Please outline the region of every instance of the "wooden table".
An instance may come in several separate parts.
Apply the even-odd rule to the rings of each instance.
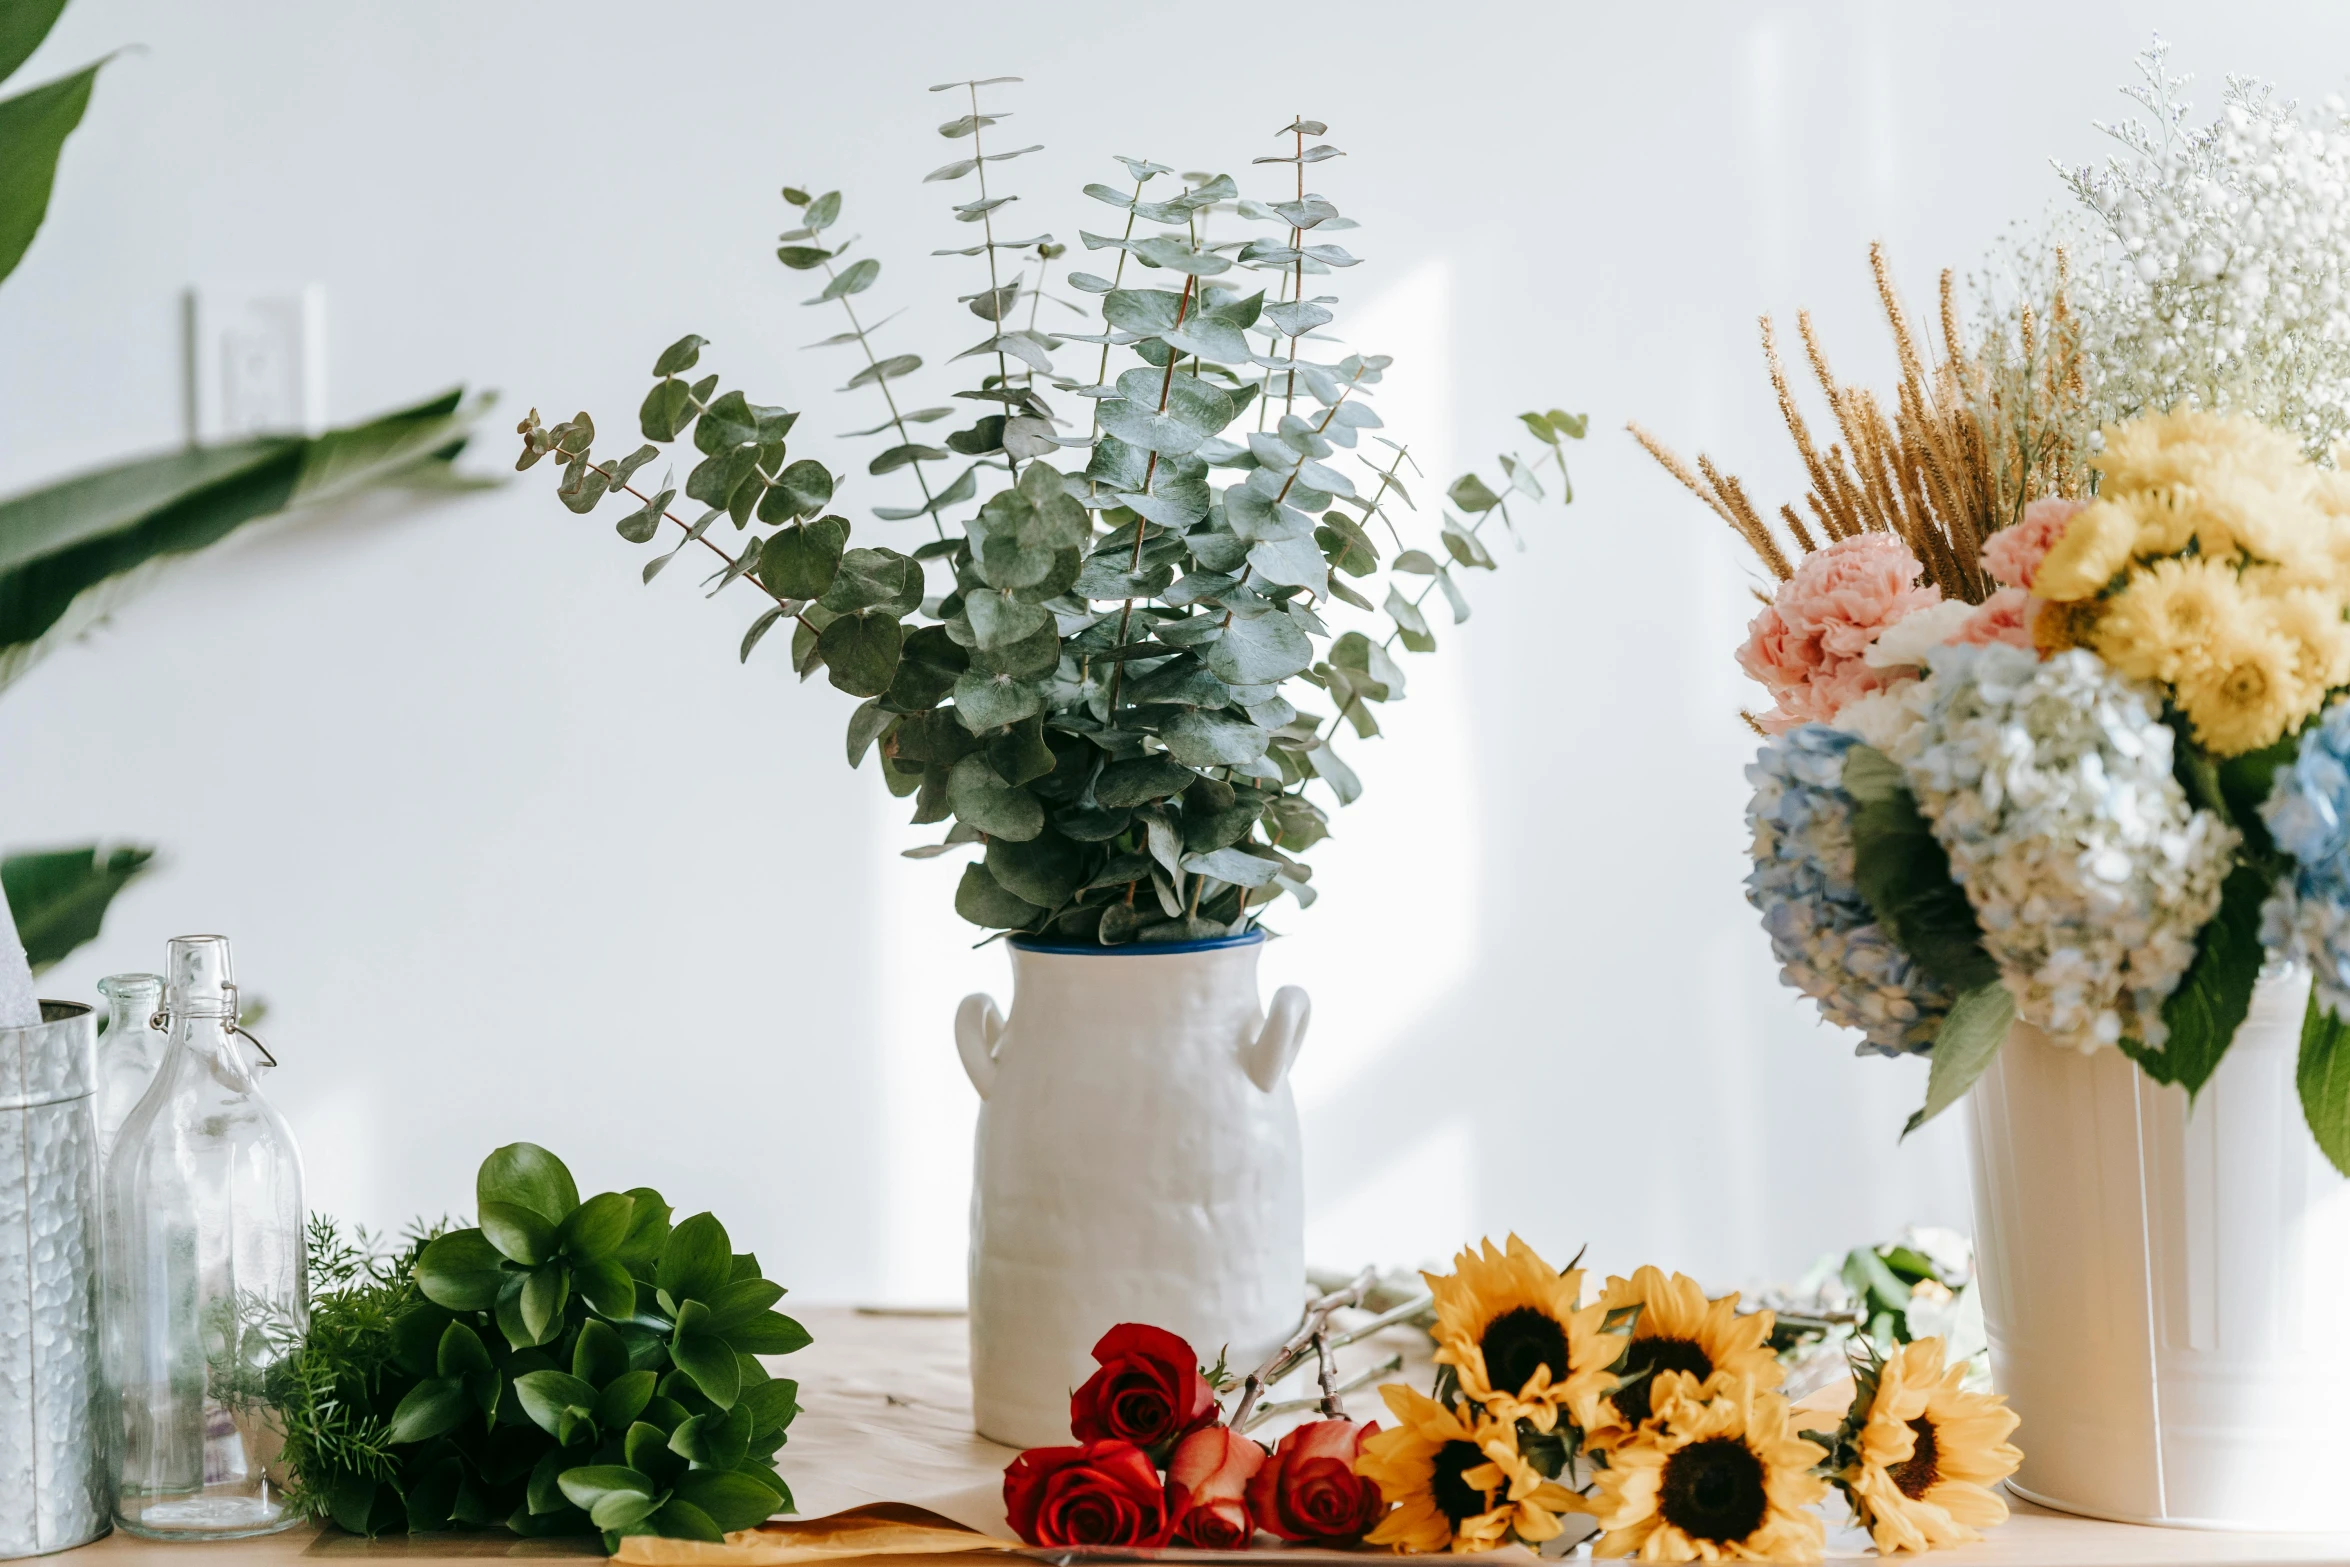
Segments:
[[[913,1501],[952,1515],[981,1507],[1013,1453],[971,1433],[964,1322],[960,1316],[873,1314],[842,1308],[809,1308],[798,1313],[816,1337],[811,1347],[772,1366],[800,1380],[803,1410],[780,1457],[802,1516],[815,1517],[868,1502]],[[2350,1536],[2250,1534],[2144,1528],[2078,1519],[2011,1498],[2014,1516],[1979,1544],[1919,1558],[1939,1567],[2115,1567],[2119,1564],[2350,1564]],[[304,1528],[260,1540],[203,1545],[161,1544],[118,1534],[70,1554],[77,1567],[185,1567],[205,1561],[286,1563],[298,1558],[400,1557],[420,1562],[602,1555],[593,1541],[525,1541],[500,1533],[389,1537],[371,1542],[335,1531]],[[1865,1555],[1867,1539],[1850,1530],[1830,1530],[1830,1558]],[[1356,1418],[1378,1418],[1377,1397],[1363,1392],[1350,1399]],[[1400,1337],[1377,1348],[1375,1359],[1411,1344]]]

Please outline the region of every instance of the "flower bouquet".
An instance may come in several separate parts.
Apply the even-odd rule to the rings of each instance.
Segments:
[[[1361,1298],[1361,1286],[1318,1299],[1299,1338],[1242,1383],[1198,1363],[1188,1343],[1150,1326],[1120,1325],[1094,1350],[1099,1368],[1071,1398],[1072,1445],[1024,1451],[1005,1472],[1007,1519],[1022,1539],[1036,1546],[1246,1549],[1261,1532],[1287,1545],[1369,1545],[1409,1553],[1488,1551],[1513,1544],[1538,1549],[1596,1533],[1595,1554],[1658,1561],[1820,1558],[1827,1524],[1817,1505],[1835,1490],[1881,1550],[1921,1550],[1966,1542],[2007,1515],[1992,1487],[2016,1467],[2015,1418],[1996,1397],[1966,1390],[1937,1339],[1920,1339],[1858,1363],[1851,1407],[1831,1431],[1806,1431],[1781,1393],[1771,1311],[1740,1313],[1736,1294],[1709,1299],[1693,1279],[1644,1266],[1585,1303],[1583,1271],[1554,1269],[1515,1236],[1461,1252],[1451,1273],[1425,1275],[1431,1291],[1341,1334],[1329,1316]],[[1393,1425],[1347,1420],[1339,1395],[1396,1367],[1395,1360],[1347,1383],[1336,1382],[1331,1350],[1433,1307],[1437,1376],[1429,1395],[1395,1382],[1379,1387]],[[1321,1397],[1266,1407],[1261,1390],[1309,1362],[1318,1366]],[[1268,1448],[1246,1434],[1275,1414],[1314,1413]]]
[[[2154,119],[2110,128],[2124,152],[2066,177],[2083,215],[1996,269],[1969,321],[1945,272],[1934,342],[1903,311],[1881,250],[1872,259],[1901,374],[1893,407],[1834,374],[1806,315],[1800,337],[1833,419],[1824,440],[1803,415],[1765,319],[1763,351],[1809,490],[1767,520],[1735,478],[1633,433],[1752,547],[1773,581],[1737,658],[1770,699],[1746,720],[1765,737],[1753,766],[1749,892],[1789,984],[1873,1053],[1931,1060],[1918,1127],[1993,1074],[1973,1122],[1994,1355],[2052,1466],[2095,1439],[2048,1436],[2058,1360],[2104,1363],[2115,1401],[2147,1407],[2152,1449],[2025,1480],[2107,1516],[2183,1517],[2163,1462],[2215,1478],[2195,1521],[2280,1520],[2206,1443],[2292,1384],[2289,1331],[2228,1314],[2190,1328],[2184,1302],[2210,1286],[2212,1226],[2285,1275],[2298,1248],[2350,1241],[2321,1217],[2350,1152],[2350,538],[2350,299],[2350,121],[2338,102],[2316,115],[2234,78],[2220,120],[2195,128],[2157,43],[2132,94]],[[2140,1342],[2031,1292],[2104,1288],[2147,1300]],[[2294,1092],[2315,1146],[2275,1138],[2271,1103]],[[2281,1205],[2240,1197],[2278,1159]],[[2208,1109],[2215,1078],[2257,1123]],[[2123,1057],[2173,1098],[2133,1084]],[[2044,1332],[2089,1335],[2062,1352]]]

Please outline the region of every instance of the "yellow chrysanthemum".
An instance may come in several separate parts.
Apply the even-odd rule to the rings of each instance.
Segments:
[[[2316,587],[2290,587],[2268,596],[2261,608],[2273,625],[2294,644],[2297,654],[2296,672],[2304,687],[2321,692],[2350,684],[2350,624],[2339,596]]]
[[[2019,1420],[2000,1397],[1963,1391],[1964,1364],[1945,1368],[1943,1341],[1929,1337],[1900,1348],[1882,1366],[1866,1421],[1856,1436],[1857,1461],[1841,1475],[1859,1523],[1869,1529],[1879,1552],[1930,1550],[1976,1540],[1980,1529],[2004,1521],[2009,1509],[1990,1488],[2015,1470],[2023,1455],[2007,1441]]]
[[[1776,1317],[1768,1309],[1740,1316],[1736,1292],[1709,1301],[1695,1279],[1643,1265],[1629,1280],[1611,1276],[1599,1304],[1605,1312],[1640,1306],[1630,1341],[1613,1368],[1622,1385],[1573,1411],[1590,1447],[1603,1449],[1628,1438],[1652,1413],[1653,1384],[1669,1372],[1685,1373],[1702,1382],[1718,1372],[1765,1390],[1778,1386],[1784,1372],[1767,1343]]]
[[[1463,1393],[1503,1421],[1528,1419],[1542,1432],[1554,1430],[1560,1411],[1582,1409],[1615,1384],[1609,1369],[1625,1347],[1619,1335],[1601,1333],[1606,1307],[1580,1308],[1581,1270],[1556,1271],[1513,1233],[1502,1250],[1484,1240],[1481,1250],[1463,1248],[1450,1275],[1424,1274],[1436,1302],[1435,1362],[1454,1367]]]
[[[1611,1450],[1590,1506],[1604,1534],[1594,1549],[1597,1557],[1637,1555],[1642,1561],[1819,1560],[1825,1547],[1823,1521],[1808,1508],[1825,1494],[1827,1484],[1811,1467],[1827,1455],[1820,1446],[1790,1434],[1787,1400],[1736,1378],[1718,1374],[1702,1383],[1684,1373],[1667,1371],[1656,1377],[1654,1416],[1628,1441]]]
[[[2214,638],[2206,655],[2177,685],[2177,700],[2191,723],[2196,741],[2216,756],[2228,757],[2259,749],[2273,742],[2323,704],[2325,689],[2307,684],[2300,675],[2300,653],[2296,644],[2261,615],[2252,615],[2242,627],[2228,628]]]
[[[2168,485],[2140,491],[2111,493],[2105,498],[2132,518],[2136,528],[2130,553],[2141,559],[2178,554],[2199,540],[2199,526],[2204,520],[2195,491],[2183,485]]]
[[[2091,462],[2101,475],[2100,492],[2125,492],[2199,483],[2217,461],[2233,461],[2254,472],[2283,475],[2304,465],[2296,441],[2248,417],[2181,408],[2167,413],[2148,415],[2103,429],[2104,450]]]
[[[2130,576],[2125,587],[2104,603],[2088,643],[2109,664],[2125,676],[2174,683],[2202,667],[2217,643],[2239,636],[2249,625],[2244,592],[2231,565],[2207,558],[2162,559]]]
[[[1515,1421],[1497,1421],[1472,1405],[1457,1411],[1399,1384],[1388,1384],[1379,1389],[1396,1424],[1364,1439],[1356,1472],[1376,1484],[1392,1508],[1366,1537],[1366,1543],[1412,1553],[1485,1551],[1507,1544],[1512,1536],[1537,1545],[1562,1533],[1560,1514],[1588,1511],[1584,1498],[1540,1474],[1519,1452]]]
[[[2094,598],[2128,563],[2137,542],[2138,520],[2132,511],[2113,499],[2098,499],[2073,516],[2039,565],[2033,579],[2033,594],[2047,601],[2070,602]]]

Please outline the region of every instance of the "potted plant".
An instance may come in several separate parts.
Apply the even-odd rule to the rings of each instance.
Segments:
[[[708,585],[760,600],[740,647],[746,661],[787,628],[791,665],[855,698],[845,749],[943,836],[912,854],[962,857],[954,907],[977,927],[1009,937],[1016,983],[1010,1020],[974,996],[957,1017],[957,1047],[981,1096],[970,1275],[978,1429],[1019,1446],[1053,1439],[1091,1347],[1113,1323],[1143,1318],[1253,1360],[1285,1338],[1302,1309],[1302,1216],[1296,1120],[1284,1077],[1306,1026],[1306,997],[1288,989],[1262,1012],[1254,972],[1269,905],[1315,897],[1306,855],[1361,786],[1336,741],[1378,734],[1377,708],[1405,695],[1400,653],[1435,649],[1435,601],[1466,620],[1460,573],[1493,568],[1494,521],[1543,496],[1542,466],[1568,498],[1562,443],[1583,435],[1584,420],[1558,411],[1522,415],[1541,458],[1503,457],[1497,483],[1464,474],[1415,524],[1417,470],[1373,408],[1389,359],[1337,347],[1326,278],[1358,262],[1333,236],[1355,225],[1306,184],[1308,168],[1340,156],[1319,122],[1293,121],[1268,157],[1280,188],[1245,196],[1238,181],[1120,157],[1118,183],[1085,186],[1101,211],[1078,230],[1091,271],[1050,234],[995,235],[1010,202],[999,166],[1037,148],[1000,149],[982,93],[1000,79],[943,84],[964,111],[938,128],[962,155],[926,176],[970,197],[953,209],[979,341],[951,355],[974,371],[947,402],[914,408],[906,394],[924,359],[885,347],[861,307],[882,269],[840,236],[841,195],[791,188],[778,261],[819,285],[807,304],[839,311],[848,390],[877,404],[868,474],[905,488],[904,503],[871,508],[889,542],[855,543],[828,467],[789,450],[796,411],[755,403],[700,368],[705,339],[687,335],[659,355],[638,419],[645,442],[623,457],[597,456],[593,421],[523,422],[521,468],[551,459],[573,512],[625,494],[624,539],[668,546],[643,567],[648,583],[683,552],[715,566]],[[642,483],[669,443],[691,437],[686,479]]]
[[[1984,1301],[1995,1382],[2021,1417],[2029,1448],[2015,1488],[2055,1507],[2129,1521],[2246,1528],[2340,1529],[2350,1510],[2330,1477],[2350,1461],[2350,1439],[2329,1413],[2350,1390],[2350,1362],[2325,1336],[2350,1223],[2350,703],[2350,484],[2338,464],[2349,422],[2350,122],[2279,101],[2261,84],[2231,77],[2221,119],[2196,128],[2156,44],[2131,94],[2154,118],[2113,128],[2121,154],[2066,176],[2084,217],[2014,257],[1970,324],[1945,273],[1938,346],[1913,330],[1876,255],[1903,378],[1894,408],[1833,375],[1805,318],[1803,344],[1835,417],[1824,437],[1807,424],[1764,324],[1770,371],[1811,490],[1769,523],[1733,479],[1634,433],[1753,546],[1775,581],[1738,657],[1771,697],[1754,766],[1750,892],[1790,984],[1877,1054],[1929,1056],[1923,1120],[1968,1098]]]

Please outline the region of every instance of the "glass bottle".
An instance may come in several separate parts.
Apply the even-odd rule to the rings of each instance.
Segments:
[[[102,1323],[119,1471],[115,1501],[116,1523],[134,1534],[163,1539],[234,1538],[274,1532],[300,1520],[283,1506],[283,1477],[271,1470],[282,1443],[263,1397],[272,1373],[299,1343],[307,1324],[302,1177],[298,1148],[284,1119],[257,1091],[257,1053],[241,1048],[228,942],[220,936],[187,936],[170,942],[163,1009],[170,1042],[161,1069],[118,1133],[105,1174],[105,1303]]]
[[[108,1023],[99,1041],[95,1110],[100,1154],[111,1148],[117,1133],[154,1078],[169,1039],[153,1023],[161,1004],[164,986],[160,975],[128,972],[100,979],[97,988],[109,1006]]]

